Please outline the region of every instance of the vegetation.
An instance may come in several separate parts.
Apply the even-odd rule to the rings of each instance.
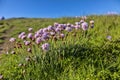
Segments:
[[[24,31],[24,32],[29,33],[28,28],[32,27],[35,33],[38,29],[48,27],[46,26],[53,25],[55,21],[56,22],[64,24],[64,23],[68,23],[75,24],[75,22],[79,22],[82,18],[71,18],[71,17],[47,19],[48,18],[34,19],[21,18],[17,19],[18,18],[4,20],[0,21],[0,39],[1,37],[0,42],[5,44],[4,49],[9,50],[9,52],[4,51],[4,52],[5,53],[0,55],[0,78],[4,79],[5,80],[119,80],[120,78],[120,31],[120,16],[116,15],[108,15],[104,16],[100,15],[102,16],[87,16],[87,18],[86,22],[90,23],[89,22],[90,20],[94,20],[94,28],[88,28],[86,35],[85,32],[86,32],[81,29],[76,30],[76,29],[73,30],[69,32],[63,32],[65,36],[62,40],[61,38],[56,40],[50,39],[37,45],[33,43],[32,47],[31,45],[32,50],[28,53],[26,46],[22,43],[21,43],[22,45],[20,49],[16,44],[17,43],[12,43],[8,42],[9,38],[11,37],[15,37],[17,38],[19,34]],[[43,51],[41,47],[43,43],[49,43],[50,45],[49,50],[47,51]],[[16,40],[20,42],[22,41],[19,39]],[[5,49],[8,47],[9,45],[9,49]],[[5,37],[6,36],[7,37],[3,39],[4,36]],[[15,45],[14,47],[13,49],[13,44]],[[14,50],[15,52],[12,51]]]

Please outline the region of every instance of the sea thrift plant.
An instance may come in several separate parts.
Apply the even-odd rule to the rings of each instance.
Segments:
[[[45,43],[41,46],[43,51],[48,51],[49,49],[49,44],[47,43]]]
[[[50,25],[46,27],[36,30],[38,31],[33,32],[33,28],[28,28],[28,33],[22,32],[18,35],[19,40],[20,38],[20,42],[21,42],[23,42],[26,47],[28,47],[25,49],[29,52],[33,51],[32,50],[31,46],[34,45],[32,44],[38,45],[42,44],[43,45],[41,46],[43,51],[48,51],[49,49],[49,43],[48,45],[47,41],[51,39],[52,40],[56,41],[60,39],[63,39],[65,36],[65,34],[63,33],[68,32],[74,31],[74,29],[77,30],[83,29],[84,31],[88,30],[88,23],[84,21],[88,18],[85,16],[83,16],[81,20],[79,22],[75,22],[75,24],[67,23],[61,24],[56,22],[52,25]],[[90,20],[92,21],[89,21],[90,27],[93,28],[94,26],[94,20]],[[12,38],[8,41],[13,42],[17,40],[14,38]],[[20,48],[22,47],[21,46],[23,45],[20,43],[20,47],[19,46],[18,44],[19,44],[19,42],[18,42],[17,46]],[[76,33],[74,33],[74,36],[76,36]],[[41,44],[44,42],[45,42],[47,43]]]
[[[82,24],[82,28],[84,31],[88,30],[88,23],[87,22],[83,22]]]
[[[24,43],[26,46],[30,45],[31,42],[29,41],[25,41]]]
[[[27,28],[29,29],[27,30],[31,32],[33,29],[34,28]]]

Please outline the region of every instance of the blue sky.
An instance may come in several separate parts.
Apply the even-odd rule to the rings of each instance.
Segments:
[[[4,16],[8,18],[15,17],[40,17],[44,18],[44,17],[46,18],[51,17],[55,17],[72,16],[79,16],[83,15],[98,14],[103,14],[109,12],[107,11],[112,11],[120,13],[120,0],[0,0],[0,16]]]

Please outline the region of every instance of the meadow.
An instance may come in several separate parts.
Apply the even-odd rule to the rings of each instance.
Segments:
[[[94,15],[90,15],[92,16],[87,16],[87,19],[70,17],[56,18],[14,18],[3,20],[0,21],[0,47],[2,51],[1,50],[0,59],[0,79],[7,80],[119,80],[120,78],[120,16],[118,15],[102,15],[98,16]],[[60,29],[56,29],[56,32],[52,31],[52,26],[60,27]],[[36,35],[38,34],[36,33],[43,34],[43,32],[46,32],[46,33],[42,39],[41,40],[41,35]],[[33,34],[37,36],[35,37],[33,38]],[[81,27],[85,25],[85,28]],[[49,28],[51,30],[48,30],[48,26]],[[41,32],[41,29],[45,29],[43,30]],[[53,33],[48,33],[50,31]],[[80,21],[83,20],[83,22]],[[83,25],[81,24],[84,23]],[[29,34],[30,36],[27,35]]]

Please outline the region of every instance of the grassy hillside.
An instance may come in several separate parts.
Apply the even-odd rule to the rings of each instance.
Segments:
[[[114,15],[108,16],[88,16],[86,22],[90,23],[89,22],[90,20],[94,20],[94,28],[90,28],[86,31],[83,31],[81,28],[77,30],[75,29],[74,28],[71,32],[63,31],[62,32],[65,36],[63,39],[59,38],[57,40],[53,39],[52,38],[41,43],[37,45],[33,42],[32,41],[31,46],[25,46],[22,42],[22,40],[18,39],[18,35],[22,32],[29,33],[28,28],[33,28],[33,33],[42,28],[49,27],[47,26],[52,25],[56,22],[63,24],[69,23],[71,24],[75,24],[75,22],[79,22],[82,18],[65,18],[43,19],[33,19],[21,18],[17,19],[17,18],[0,21],[0,48],[4,49],[3,50],[2,53],[6,53],[0,55],[0,77],[1,77],[6,80],[119,80],[120,78],[120,25],[120,16]],[[17,42],[21,43],[21,48],[19,48],[16,44],[18,43],[11,43],[8,41],[10,37],[14,37],[17,38]],[[49,43],[50,46],[49,51],[45,52],[41,49],[41,45],[45,43]],[[26,48],[30,48],[33,49],[29,52],[27,52]],[[18,48],[13,48],[13,44],[16,47]],[[15,53],[12,52],[14,49]]]

